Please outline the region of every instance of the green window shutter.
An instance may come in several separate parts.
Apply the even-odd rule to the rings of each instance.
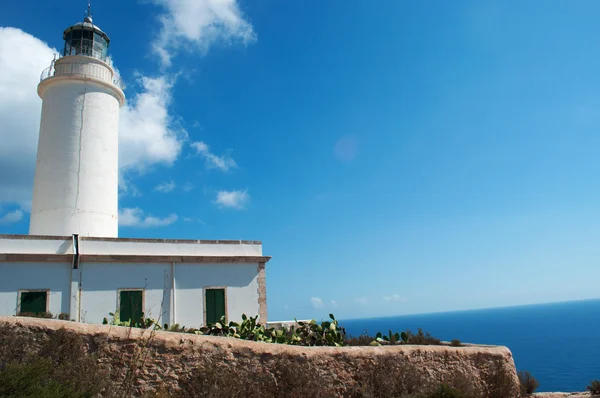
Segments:
[[[41,313],[46,312],[47,306],[47,292],[22,292],[20,297],[21,303],[20,308],[20,312],[25,313],[25,312],[34,313]]]
[[[141,322],[143,315],[142,300],[142,296],[143,292],[140,290],[136,290],[134,291],[121,291],[120,294],[119,319],[123,322],[131,320],[135,323]]]
[[[218,319],[221,319],[221,317],[225,316],[225,289],[216,289],[214,290],[215,294],[215,312]]]
[[[225,314],[225,289],[206,289],[205,292],[206,323],[214,323],[220,320]]]

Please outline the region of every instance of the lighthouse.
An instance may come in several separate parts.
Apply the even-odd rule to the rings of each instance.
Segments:
[[[118,236],[118,141],[119,109],[126,101],[118,78],[107,57],[110,40],[107,34],[94,24],[88,6],[88,12],[84,20],[66,29],[63,34],[64,44],[62,55],[43,72],[37,90],[42,102],[42,111],[39,135],[29,234],[33,235],[113,237]]]
[[[62,55],[43,71],[37,90],[42,100],[42,107],[29,235],[0,234],[0,317],[32,313],[51,313],[65,319],[90,323],[101,323],[112,312],[121,321],[139,320],[148,316],[170,325],[179,323],[196,327],[216,322],[223,318],[237,320],[247,317],[258,317],[262,326],[267,324],[266,265],[271,257],[263,255],[261,242],[253,240],[203,240],[118,238],[118,137],[119,111],[126,99],[107,55],[110,39],[92,20],[89,5],[85,20],[64,30]]]

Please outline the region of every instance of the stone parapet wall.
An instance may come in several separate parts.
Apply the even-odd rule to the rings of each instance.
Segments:
[[[173,392],[178,390],[181,380],[213,362],[221,368],[228,367],[238,372],[241,367],[267,376],[281,373],[279,358],[302,366],[334,384],[338,396],[349,396],[348,391],[357,384],[357,372],[376,368],[382,364],[386,366],[403,365],[430,381],[437,383],[447,382],[458,376],[481,391],[488,391],[499,378],[503,378],[503,390],[497,397],[509,398],[519,396],[518,380],[512,355],[507,347],[478,346],[458,347],[436,346],[328,347],[303,347],[245,341],[229,338],[202,336],[178,333],[160,332],[111,326],[92,325],[63,321],[16,317],[0,317],[0,326],[8,327],[11,333],[32,337],[36,341],[40,342],[59,329],[64,329],[82,336],[89,351],[98,354],[100,362],[111,368],[113,374],[125,374],[131,363],[143,351],[144,363],[139,370],[135,388],[138,393],[160,389]],[[394,376],[390,369],[389,377]]]

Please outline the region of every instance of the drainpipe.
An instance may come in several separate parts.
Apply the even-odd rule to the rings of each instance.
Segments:
[[[79,259],[80,255],[79,251],[79,235],[73,233],[72,237],[73,249],[73,257],[70,272],[70,300],[69,310],[70,318],[80,322],[80,301],[81,297],[80,290],[80,280],[81,276],[79,266]]]
[[[171,264],[171,291],[170,300],[171,304],[170,307],[171,311],[170,312],[170,324],[173,325],[176,323],[176,317],[175,313],[176,309],[176,295],[175,288],[176,290],[175,281],[175,263],[174,260]]]
[[[78,269],[79,267],[79,235],[77,234],[73,234],[72,238],[73,244],[73,258],[72,269]]]

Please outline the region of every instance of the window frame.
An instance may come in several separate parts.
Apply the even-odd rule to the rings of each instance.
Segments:
[[[207,324],[207,307],[206,292],[209,290],[224,290],[224,306],[225,318],[227,322],[229,321],[228,306],[228,291],[227,286],[206,286],[202,288],[203,300],[203,325],[206,326]]]
[[[50,289],[19,289],[17,292],[17,314],[21,313],[21,301],[22,303],[21,297],[22,293],[28,293],[45,292],[46,294],[46,307],[44,312],[51,312],[49,311],[50,305]]]
[[[146,315],[145,311],[146,305],[145,288],[121,288],[117,289],[117,303],[116,310],[115,314],[118,313],[119,317],[115,320],[121,322],[120,316],[121,316],[120,312],[121,302],[121,292],[134,291],[141,291],[142,293],[142,320]]]

